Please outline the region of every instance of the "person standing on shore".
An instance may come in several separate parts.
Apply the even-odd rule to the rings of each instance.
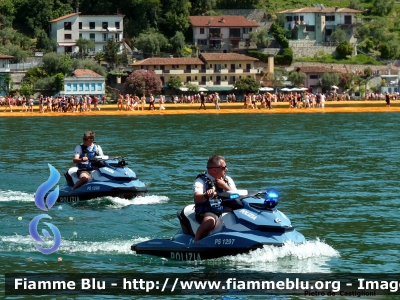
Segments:
[[[390,108],[390,96],[388,92],[386,92],[385,95],[386,104],[386,108]]]
[[[150,93],[149,100],[149,110],[155,110],[155,99],[152,93]]]
[[[199,109],[201,109],[203,106],[205,111],[206,110],[205,101],[205,97],[203,92],[201,92],[200,95],[200,102],[201,104]]]

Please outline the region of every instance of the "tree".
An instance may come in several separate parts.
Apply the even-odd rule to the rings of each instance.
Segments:
[[[70,56],[64,55],[60,53],[48,53],[43,56],[42,62],[43,64],[43,68],[47,73],[48,75],[52,76],[58,73],[60,73],[67,74],[72,68],[72,60]]]
[[[385,0],[374,0],[372,8],[373,13],[379,16],[387,16],[392,10],[394,6],[394,1],[390,0],[389,1]]]
[[[384,43],[379,46],[379,50],[381,54],[380,56],[385,59],[387,59],[391,57],[390,48],[389,44],[388,43]]]
[[[339,84],[339,76],[335,73],[324,73],[321,78],[321,86],[326,89],[331,89],[331,87],[335,85],[335,86]]]
[[[306,74],[301,72],[298,69],[297,71],[293,71],[289,73],[288,80],[292,82],[294,86],[300,86],[302,83],[303,85],[306,78],[307,78]]]
[[[234,85],[236,89],[240,92],[246,92],[253,93],[257,93],[260,88],[260,83],[254,79],[253,78],[245,77],[246,78],[242,78],[236,81]]]
[[[36,45],[36,49],[41,50],[47,52],[52,51],[53,47],[51,40],[49,38],[48,34],[42,29],[37,29],[35,32],[36,40],[37,38]]]
[[[216,0],[193,0],[191,1],[192,5],[191,10],[191,14],[192,16],[196,15],[200,15],[203,13],[205,13],[211,11],[215,8],[216,4]]]
[[[13,87],[13,82],[12,77],[8,74],[0,74],[0,93],[3,92],[7,95],[9,95],[10,91]]]
[[[54,76],[54,86],[57,92],[65,90],[64,89],[64,75],[63,73],[59,73]]]
[[[124,86],[125,93],[130,93],[139,95],[152,93],[155,94],[160,94],[162,87],[162,83],[160,78],[154,71],[148,70],[137,70],[132,72],[130,76],[126,79]]]
[[[136,38],[132,39],[132,43],[137,49],[142,51],[145,58],[147,57],[151,57],[156,53],[162,49],[167,47],[168,43],[168,41],[164,35],[160,33],[150,32],[146,32],[148,33],[142,33]]]
[[[266,29],[261,29],[261,30],[253,32],[250,33],[250,41],[256,44],[259,49],[261,48],[265,48],[267,47],[269,43],[269,39],[267,38],[268,32]]]
[[[184,32],[190,27],[189,20],[191,5],[190,0],[162,0],[162,5],[161,18],[158,20],[159,24],[158,28],[167,36],[173,36],[177,31]]]
[[[95,48],[95,44],[93,40],[87,39],[80,37],[77,41],[76,39],[76,43],[79,48],[79,52],[81,57],[83,57],[87,56],[87,55],[90,50],[91,49]]]
[[[104,57],[105,61],[111,65],[113,67],[117,64],[119,63],[119,58],[118,54],[120,51],[120,43],[115,41],[113,36],[113,38],[107,40],[106,45],[105,43],[103,54],[104,52]]]
[[[178,31],[177,31],[174,36],[170,39],[170,43],[172,48],[172,52],[176,53],[180,53],[185,46],[185,38],[182,32]]]
[[[167,85],[170,89],[172,89],[176,91],[180,89],[183,85],[183,84],[180,78],[178,77],[172,77],[168,80]]]
[[[107,76],[107,72],[105,68],[97,63],[93,61],[90,60],[76,59],[72,61],[72,69],[87,69],[91,70],[96,73],[100,75],[105,77]]]
[[[336,51],[339,57],[341,58],[345,58],[353,53],[353,46],[346,40],[344,41],[343,41],[336,47]]]
[[[340,28],[338,28],[331,34],[331,38],[335,41],[340,43],[341,42],[345,40],[346,38],[346,32]]]
[[[21,84],[21,86],[19,92],[21,95],[25,95],[28,96],[33,95],[33,84],[27,81],[23,81]]]
[[[363,4],[361,4],[359,0],[350,0],[349,7],[350,8],[357,10],[363,11],[364,9]]]
[[[345,89],[349,89],[351,85],[352,80],[353,82],[353,77],[354,77],[352,73],[343,73],[339,74],[339,86],[343,87]]]
[[[188,83],[187,82],[186,87],[188,90],[188,92],[193,93],[198,93],[199,91],[199,85],[192,83]]]

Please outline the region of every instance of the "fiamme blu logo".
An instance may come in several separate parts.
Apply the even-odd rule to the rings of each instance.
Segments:
[[[49,192],[54,185],[57,184],[60,178],[60,174],[52,165],[48,164],[50,171],[50,175],[49,179],[40,185],[37,190],[35,196],[35,203],[38,208],[44,211],[50,210],[57,200],[59,193],[59,189],[58,185],[53,191]],[[54,225],[45,221],[44,224],[48,226],[53,233],[54,243],[51,248],[44,248],[37,245],[36,246],[37,249],[44,254],[50,254],[56,251],[60,247],[61,241],[61,235],[59,229]],[[45,218],[52,219],[48,214],[41,214],[33,218],[29,225],[29,231],[32,238],[41,243],[45,243],[45,242],[38,233],[37,228],[40,221]],[[47,238],[52,237],[46,229],[42,229],[42,234]],[[45,197],[47,193],[46,202],[45,201]]]

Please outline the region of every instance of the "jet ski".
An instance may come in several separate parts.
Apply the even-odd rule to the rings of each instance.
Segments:
[[[122,157],[112,157],[104,156],[90,159],[91,164],[95,169],[89,182],[74,190],[72,190],[73,186],[79,179],[77,173],[78,167],[71,167],[64,175],[68,184],[59,190],[58,202],[76,202],[105,196],[118,197],[127,199],[131,199],[137,196],[144,196],[147,191],[145,184],[138,179],[134,171],[127,167],[128,161]]]
[[[220,193],[218,199],[210,200],[211,205],[218,203],[223,206],[224,211],[219,218],[214,230],[206,237],[196,242],[193,242],[196,231],[200,225],[195,218],[194,204],[187,206],[177,213],[181,227],[174,237],[169,239],[154,239],[136,244],[131,246],[131,250],[139,254],[145,254],[183,261],[197,261],[250,252],[265,245],[282,246],[290,241],[297,244],[305,242],[305,237],[294,228],[288,218],[276,208],[278,201],[278,196],[276,192],[272,191],[250,193],[246,190],[239,190]]]

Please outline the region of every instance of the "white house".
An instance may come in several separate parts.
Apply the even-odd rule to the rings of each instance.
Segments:
[[[308,7],[297,9],[291,9],[279,12],[285,16],[286,21],[284,25],[285,28],[292,30],[292,38],[299,40],[314,40],[318,43],[331,42],[331,35],[337,28],[341,28],[346,34],[346,39],[351,43],[355,43],[357,40],[355,36],[355,27],[359,24],[355,16],[357,14],[362,12],[351,8],[325,7],[322,4],[315,7]]]
[[[64,77],[64,91],[60,91],[60,94],[75,96],[84,95],[105,95],[105,77],[98,74],[88,69],[76,69],[71,77]]]
[[[90,54],[103,51],[107,40],[113,38],[118,42],[123,40],[123,21],[124,15],[119,14],[111,15],[83,15],[79,12],[75,12],[58,18],[53,20],[49,21],[50,25],[49,33],[50,39],[56,39],[57,43],[57,52],[64,53],[71,53],[78,52],[79,48],[76,44],[76,42],[80,37],[89,40],[93,40],[96,48],[90,49]]]

